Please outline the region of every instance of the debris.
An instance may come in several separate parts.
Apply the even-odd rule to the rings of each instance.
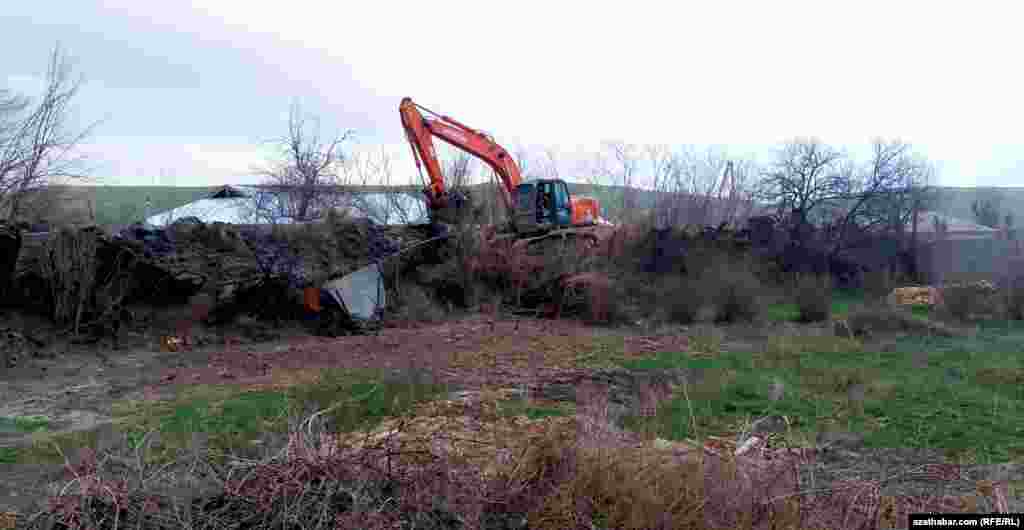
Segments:
[[[177,352],[181,349],[183,340],[177,336],[161,336],[160,343],[161,351],[166,353]]]
[[[379,266],[374,263],[345,276],[328,282],[324,287],[341,307],[353,318],[369,321],[378,317],[386,302],[382,274]]]
[[[772,383],[769,389],[769,399],[772,401],[778,401],[782,400],[785,394],[785,385],[780,379],[776,378]]]
[[[0,328],[0,369],[5,369],[17,367],[21,360],[38,356],[32,349],[31,346],[34,342],[21,333],[15,330],[7,328]]]
[[[833,331],[835,336],[841,338],[851,339],[855,336],[851,329],[848,321],[844,319],[838,319],[833,322]]]
[[[929,286],[927,287],[904,287],[894,289],[888,298],[889,303],[893,305],[922,305],[933,306],[938,305],[941,301],[941,294],[940,290]]]

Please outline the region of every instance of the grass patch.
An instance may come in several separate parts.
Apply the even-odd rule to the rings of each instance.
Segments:
[[[385,382],[375,373],[326,370],[312,383],[294,386],[285,391],[249,391],[230,386],[198,386],[182,391],[174,399],[161,402],[141,401],[116,404],[114,411],[115,422],[127,437],[129,446],[135,448],[147,432],[159,431],[161,443],[149,455],[154,462],[169,462],[178,452],[191,446],[193,433],[206,433],[210,452],[216,460],[251,445],[267,432],[286,432],[289,418],[308,415],[320,410],[333,409],[325,416],[330,428],[339,433],[372,427],[387,417],[400,414],[417,401],[431,397],[440,390],[440,386],[406,382]],[[62,452],[67,453],[85,446],[95,447],[99,441],[97,433],[85,431],[38,437],[31,446],[0,453],[0,458],[8,461],[50,463],[63,461]]]
[[[0,447],[0,464],[11,464],[18,463],[20,454],[19,449],[15,447]]]
[[[841,289],[833,289],[830,312],[832,318],[844,319],[849,315],[851,308],[864,301],[864,295],[860,291]],[[793,302],[770,304],[765,311],[766,318],[771,321],[780,322],[798,322],[800,318],[800,310],[798,304]]]
[[[19,433],[33,433],[46,430],[51,424],[51,419],[41,416],[17,416],[15,417],[0,417],[0,432]]]
[[[415,379],[401,382],[385,381],[378,372],[347,372],[340,369],[323,370],[313,384],[292,387],[288,392],[289,412],[292,416],[305,416],[319,411],[330,410],[325,415],[332,432],[349,432],[371,428],[387,417],[399,415],[407,411],[416,403],[431,399],[445,390],[445,386]]]
[[[531,405],[530,402],[524,399],[501,400],[497,404],[499,415],[506,417],[524,416],[531,420],[537,420],[543,418],[568,416],[570,412],[567,407],[551,406],[544,407]]]
[[[722,352],[715,359],[696,359],[684,353],[665,353],[621,363],[629,368],[657,370],[671,368],[699,369],[701,377],[687,388],[686,398],[679,392],[660,406],[653,418],[627,418],[627,424],[637,429],[653,430],[660,437],[670,439],[692,438],[709,434],[733,434],[754,418],[778,414],[789,419],[794,435],[809,440],[820,430],[837,428],[862,433],[867,447],[906,447],[945,450],[950,456],[971,454],[978,462],[1001,462],[1024,456],[1024,329],[1004,324],[981,328],[969,337],[907,336],[878,352],[857,341],[828,336],[783,335],[773,338],[761,352]],[[781,399],[772,401],[769,390],[775,380],[783,382],[785,391]],[[914,359],[927,354],[925,365]]]

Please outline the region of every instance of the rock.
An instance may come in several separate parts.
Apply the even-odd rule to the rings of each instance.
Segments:
[[[852,339],[854,335],[847,320],[842,319],[840,320],[835,320],[833,323],[833,331],[835,336],[841,338]]]
[[[763,439],[767,438],[771,434],[786,432],[787,426],[785,419],[781,416],[773,415],[762,417],[752,422],[749,432],[743,433],[737,438],[737,445],[742,445],[752,437],[757,437]]]
[[[22,361],[36,356],[32,347],[31,341],[23,334],[15,330],[7,328],[0,328],[0,369],[16,368]]]
[[[785,385],[780,379],[775,378],[770,386],[768,396],[771,401],[778,401],[782,400],[785,394]]]
[[[825,451],[841,450],[844,451],[855,451],[860,448],[863,441],[863,436],[859,434],[846,431],[829,430],[820,432],[817,437],[816,442],[819,449]]]

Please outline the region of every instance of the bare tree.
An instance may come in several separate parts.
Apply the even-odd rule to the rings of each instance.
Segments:
[[[595,155],[591,169],[591,184],[607,186],[604,194],[606,199],[602,203],[607,212],[606,216],[619,219],[624,222],[629,222],[632,215],[636,212],[637,195],[634,185],[638,172],[642,154],[638,146],[619,140],[602,142],[601,150]]]
[[[345,143],[354,137],[354,132],[350,130],[328,137],[322,136],[319,118],[304,113],[299,103],[293,103],[289,109],[288,132],[286,137],[270,142],[279,149],[278,156],[256,171],[263,179],[263,184],[279,193],[280,199],[290,218],[296,221],[307,221],[320,215],[324,210],[343,204],[344,198],[338,188],[345,184],[341,179],[341,165],[346,158],[343,149]]]
[[[470,186],[470,181],[476,168],[476,159],[470,154],[461,150],[455,150],[443,158],[442,163],[442,169],[447,180],[447,186],[452,190],[464,190]]]
[[[28,193],[51,184],[61,184],[73,180],[88,179],[87,159],[77,149],[95,127],[95,123],[79,129],[70,122],[74,110],[72,103],[84,81],[81,75],[75,76],[73,61],[57,45],[51,53],[42,94],[35,98],[28,98],[5,91],[0,91],[0,205],[5,206],[10,218],[17,219],[25,214],[23,200]]]
[[[913,152],[911,145],[897,140],[887,141],[877,138],[872,145],[872,158],[859,170],[841,172],[836,182],[836,188],[841,194],[832,222],[835,232],[833,253],[840,251],[844,245],[853,243],[851,233],[895,232],[903,233],[906,226],[915,222],[915,215],[934,204],[936,197],[930,184],[933,172],[927,161]]]
[[[654,201],[651,211],[651,224],[657,228],[663,228],[671,225],[667,216],[663,214],[664,199],[662,197],[662,191],[672,169],[673,160],[671,151],[666,144],[650,144],[645,147],[645,152],[647,156],[647,162],[651,170],[652,187],[654,192]]]
[[[515,149],[512,155],[520,171],[521,175],[525,178],[533,178],[532,169],[533,169],[532,156],[529,149],[520,144]]]
[[[548,146],[543,149],[543,156],[540,163],[541,167],[539,173],[543,178],[556,179],[561,179],[560,165],[561,155],[557,147],[553,146]]]
[[[762,175],[757,197],[774,207],[780,220],[784,220],[794,213],[801,218],[792,221],[815,222],[824,209],[850,193],[850,178],[848,158],[844,153],[813,138],[798,138],[786,144],[778,151],[775,164]]]
[[[712,225],[738,225],[750,215],[754,206],[752,181],[758,169],[754,161],[728,156],[722,149],[710,148],[700,151],[692,147],[683,147],[674,151],[665,146],[650,146],[647,150],[647,159],[652,171],[656,199],[655,208],[656,225],[663,227],[685,225],[705,226]]]
[[[425,204],[418,195],[415,201],[408,192],[413,180],[400,184],[395,181],[392,155],[383,147],[377,150],[357,152],[353,153],[342,166],[345,181],[352,185],[380,189],[381,201],[370,200],[368,193],[353,193],[351,199],[352,206],[379,222],[386,224],[409,224],[421,218],[425,212]]]

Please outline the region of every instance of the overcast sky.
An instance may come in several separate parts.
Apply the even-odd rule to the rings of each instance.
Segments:
[[[955,186],[1024,186],[1022,49],[1020,2],[792,2],[552,2],[435,2],[251,1],[159,2],[47,0],[5,4],[0,20],[4,51],[0,64],[0,82],[30,94],[38,85],[50,49],[59,41],[77,60],[88,81],[78,103],[82,121],[103,119],[88,147],[106,184],[210,185],[253,182],[249,169],[261,160],[260,141],[282,135],[289,102],[297,97],[306,109],[320,114],[327,129],[354,129],[363,148],[382,145],[403,157],[397,165],[399,173],[414,175],[396,109],[403,96],[495,135],[510,150],[519,144],[556,146],[566,153],[565,177],[603,139],[622,139],[633,143],[718,144],[768,160],[775,145],[793,136],[817,136],[829,143],[855,148],[876,136],[903,138],[939,165],[939,184]]]

